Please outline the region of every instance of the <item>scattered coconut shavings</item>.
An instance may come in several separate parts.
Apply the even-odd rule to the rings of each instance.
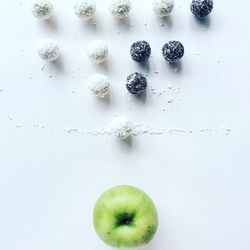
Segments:
[[[153,95],[157,95],[155,96],[159,97],[165,93],[165,90],[164,89],[160,90],[158,90],[154,89],[151,85],[149,85],[150,91],[151,89],[151,93],[150,97]]]
[[[77,128],[65,128],[64,131],[69,134],[74,133],[72,132],[78,133],[82,133],[82,130]]]
[[[111,135],[112,133],[110,129],[101,128],[101,129],[88,130],[84,131],[84,133],[92,135]]]
[[[157,127],[153,127],[149,125],[145,124],[135,123],[137,124],[133,124],[132,129],[131,135],[135,136],[144,135],[160,135],[168,133],[171,134],[176,133],[189,134],[193,133],[193,130],[188,128],[175,128],[165,129]],[[93,129],[85,130],[74,127],[70,128],[65,128],[64,131],[69,134],[76,133],[83,135],[86,134],[97,136],[102,135],[114,135],[114,130],[111,128],[107,128]]]
[[[133,127],[133,132],[131,133],[135,136],[136,136],[144,134],[157,135],[164,134],[165,132],[165,130],[159,128],[155,128],[148,125],[139,124],[135,124]]]
[[[47,65],[45,63],[43,66],[42,64],[41,71],[45,71],[43,70],[45,69]]]
[[[188,129],[176,128],[172,128],[168,130],[168,133],[172,134],[173,133],[182,133],[189,134],[193,133],[193,130],[192,129]]]
[[[225,135],[229,135],[232,131],[232,128],[226,127],[222,127],[223,132]]]
[[[200,132],[211,132],[212,130],[212,129],[209,125],[208,127],[200,129]]]
[[[100,128],[100,129],[85,130],[73,127],[71,128],[65,128],[64,131],[69,134],[76,133],[83,135],[84,134],[88,134],[97,136],[98,135],[110,135],[112,134],[111,129]]]

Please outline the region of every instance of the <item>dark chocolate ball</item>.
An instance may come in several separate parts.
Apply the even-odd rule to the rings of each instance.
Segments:
[[[191,11],[196,17],[200,18],[204,18],[210,14],[212,12],[213,8],[213,0],[192,0],[192,2],[190,6]]]
[[[162,51],[163,56],[165,60],[171,63],[175,63],[177,62],[183,57],[184,53],[184,46],[178,41],[170,41],[163,46]]]
[[[144,62],[149,59],[149,58],[151,54],[151,48],[149,44],[145,41],[137,41],[132,44],[130,51],[131,56],[134,61],[139,62],[139,63]]]
[[[137,95],[141,95],[145,93],[147,86],[147,80],[145,76],[140,73],[136,72],[132,74],[131,74],[127,77],[127,81],[126,86],[128,91],[132,94]]]

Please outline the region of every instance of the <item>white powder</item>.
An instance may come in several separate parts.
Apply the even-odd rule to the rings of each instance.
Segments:
[[[232,128],[226,127],[222,127],[223,132],[225,135],[229,135],[232,131]]]
[[[208,127],[200,129],[200,132],[211,132],[212,130],[212,129],[209,125]]]

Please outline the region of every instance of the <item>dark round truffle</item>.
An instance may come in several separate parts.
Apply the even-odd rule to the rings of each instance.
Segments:
[[[128,91],[132,94],[137,95],[141,95],[145,93],[147,86],[147,80],[145,76],[140,73],[136,72],[137,73],[130,74],[127,78],[127,82],[126,86]]]
[[[196,17],[200,18],[204,18],[210,14],[212,12],[213,8],[213,0],[192,0],[192,2],[190,6],[191,11]]]
[[[178,41],[170,41],[163,46],[162,51],[163,56],[165,60],[171,63],[175,63],[177,62],[183,57],[184,53],[184,46]]]
[[[137,41],[132,44],[130,51],[131,56],[134,61],[139,62],[139,63],[144,62],[149,59],[149,58],[151,54],[151,48],[149,44],[145,41]]]

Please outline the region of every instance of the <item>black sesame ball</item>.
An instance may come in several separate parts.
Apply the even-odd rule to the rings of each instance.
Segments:
[[[213,0],[192,0],[192,2],[190,6],[191,11],[196,17],[200,18],[204,18],[210,14],[212,12],[213,8]]]
[[[151,48],[149,44],[145,41],[137,41],[132,44],[130,51],[131,56],[133,60],[140,63],[141,62],[145,62],[150,57],[151,53]]]
[[[162,51],[163,56],[165,60],[171,63],[175,63],[177,62],[183,57],[184,53],[184,46],[178,41],[170,41],[163,46]]]
[[[136,72],[137,73],[130,74],[127,78],[127,83],[126,85],[127,89],[131,94],[140,95],[144,94],[146,90],[147,86],[147,80],[145,76],[140,73]]]

